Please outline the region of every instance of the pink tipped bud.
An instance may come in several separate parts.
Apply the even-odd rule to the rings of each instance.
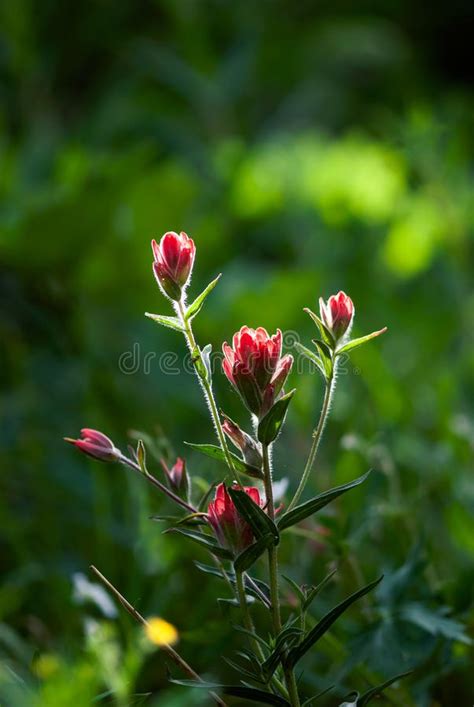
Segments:
[[[242,430],[236,423],[223,414],[223,420],[222,427],[225,433],[233,443],[241,452],[246,463],[260,469],[262,464],[262,457],[257,443],[252,437]]]
[[[252,543],[254,538],[252,529],[246,521],[241,518],[224,484],[222,483],[217,486],[214,501],[210,502],[208,508],[208,519],[221,545],[232,550],[237,553],[241,552]],[[257,487],[244,487],[243,489],[252,499],[257,504],[262,508],[264,504]],[[241,488],[237,486],[233,488]]]
[[[332,334],[336,342],[341,339],[344,335],[349,335],[353,320],[355,309],[351,298],[341,291],[336,295],[331,296],[326,303],[320,297],[320,315],[323,322]]]
[[[184,459],[178,457],[174,465],[169,469],[165,461],[161,458],[161,464],[165,474],[170,489],[176,492],[179,496],[185,500],[188,500],[189,489],[190,485],[189,476],[186,469],[186,464]]]
[[[122,456],[120,450],[116,448],[111,440],[104,434],[96,430],[85,428],[81,430],[81,438],[77,439],[65,438],[66,441],[72,444],[81,451],[91,457],[100,461],[107,462],[118,461]]]
[[[183,291],[189,283],[195,256],[195,245],[192,239],[185,233],[166,232],[162,237],[159,244],[153,239],[151,244],[154,257],[153,270],[158,284],[163,293],[172,300],[179,301]]]
[[[248,409],[260,418],[277,400],[290,371],[293,360],[291,356],[281,358],[282,342],[282,335],[280,329],[271,337],[262,326],[254,330],[244,325],[234,336],[232,347],[224,342],[223,349],[224,357],[223,370],[228,379],[240,394]]]

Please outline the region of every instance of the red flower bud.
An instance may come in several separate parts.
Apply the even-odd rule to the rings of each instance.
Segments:
[[[262,326],[254,330],[244,325],[233,337],[233,348],[224,342],[223,349],[225,358],[223,362],[223,370],[228,379],[240,394],[248,409],[260,418],[265,414],[279,397],[286,379],[291,369],[293,358],[290,354],[281,358],[282,336],[280,329],[271,337]]]
[[[321,297],[319,301],[320,307],[320,313],[322,321],[332,334],[336,342],[345,335],[349,335],[354,315],[354,306],[351,298],[341,291],[336,295],[331,296],[326,304]]]
[[[257,442],[249,435],[239,427],[236,423],[223,414],[223,420],[222,427],[227,436],[230,438],[233,443],[241,452],[244,459],[247,463],[260,469],[262,464],[262,457]]]
[[[161,464],[163,468],[169,487],[178,494],[181,498],[188,499],[189,485],[189,476],[186,469],[186,464],[184,459],[178,457],[174,465],[169,469],[165,461],[161,458]]]
[[[97,460],[106,462],[117,461],[122,457],[120,450],[116,448],[111,440],[107,436],[100,432],[89,428],[85,428],[81,430],[81,438],[77,439],[65,438],[66,441],[76,446],[80,451]]]
[[[158,284],[163,293],[172,300],[180,301],[183,290],[189,282],[194,261],[195,253],[195,243],[184,233],[167,232],[163,236],[159,244],[153,239],[151,244],[154,256],[153,270]]]
[[[254,538],[252,529],[246,521],[241,518],[224,484],[222,483],[217,486],[214,501],[210,502],[208,508],[208,519],[221,545],[232,550],[237,553],[241,552],[252,543]],[[243,489],[252,499],[257,504],[263,508],[264,502],[260,497],[260,493],[257,487],[243,487]],[[237,485],[232,488],[242,488]]]

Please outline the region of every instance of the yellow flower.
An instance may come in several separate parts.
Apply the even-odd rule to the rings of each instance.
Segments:
[[[178,631],[172,624],[158,617],[153,617],[149,619],[145,629],[146,635],[151,642],[158,646],[173,645],[178,641]]]

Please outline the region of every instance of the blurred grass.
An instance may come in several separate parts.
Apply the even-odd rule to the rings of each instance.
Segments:
[[[322,523],[332,532],[324,546],[304,549],[298,536],[288,542],[283,559],[299,581],[318,581],[330,562],[341,559],[340,589],[404,565],[416,546],[425,560],[406,590],[436,612],[446,607],[473,632],[472,582],[474,578],[472,449],[474,298],[472,292],[472,97],[464,54],[469,43],[464,23],[465,4],[426,9],[398,2],[384,7],[269,3],[225,5],[215,2],[94,3],[88,11],[79,5],[23,0],[0,6],[0,109],[1,467],[0,701],[14,705],[89,704],[92,697],[112,690],[119,704],[132,703],[132,694],[151,691],[160,704],[200,704],[201,696],[167,688],[162,656],[138,651],[137,630],[124,615],[109,623],[94,605],[73,600],[73,574],[96,563],[144,613],[164,616],[181,629],[183,654],[201,671],[230,680],[232,673],[217,657],[231,654],[229,618],[217,606],[218,586],[194,568],[187,544],[177,538],[163,538],[150,518],[165,503],[122,470],[90,463],[74,454],[60,440],[85,425],[101,428],[124,447],[128,430],[163,430],[177,453],[186,454],[183,440],[210,442],[213,434],[196,384],[189,374],[163,375],[158,361],[162,352],[186,353],[181,339],[144,319],[144,310],[168,313],[151,275],[150,238],[170,229],[188,231],[199,246],[192,291],[197,292],[219,271],[225,274],[196,323],[199,340],[217,349],[242,324],[278,327],[308,344],[314,332],[302,309],[342,287],[356,301],[356,334],[387,325],[388,335],[353,355],[340,382],[330,423],[312,483],[313,491],[348,480],[372,466],[379,472],[364,491],[344,500]],[[416,665],[419,672],[407,688],[390,696],[395,704],[446,705],[472,702],[469,668],[473,650],[455,638],[418,632],[385,623],[357,654],[377,678]],[[321,394],[320,381],[305,371],[289,381],[299,389],[276,456],[277,474],[296,484]],[[363,617],[334,632],[343,644],[330,644],[309,664],[304,679],[318,691],[329,676],[348,689],[366,687],[369,676],[347,662],[346,638],[356,637],[368,621]],[[218,400],[227,413],[244,422],[237,400],[220,374],[215,374]],[[115,658],[103,666],[87,633],[93,619]],[[191,472],[210,480],[219,479],[220,467],[188,453]],[[118,368],[119,357],[139,344],[139,369],[127,375]],[[144,356],[156,352],[147,375]],[[318,609],[332,604],[329,592]]]

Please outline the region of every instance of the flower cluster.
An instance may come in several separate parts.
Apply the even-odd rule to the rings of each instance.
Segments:
[[[293,357],[289,354],[282,357],[282,334],[280,329],[271,337],[263,327],[255,329],[244,326],[233,337],[232,348],[227,342],[223,344],[224,359],[223,364],[223,370],[228,379],[238,392],[248,409],[259,418],[263,417],[273,405],[282,393],[283,387],[293,364]]]
[[[224,483],[220,483],[217,487],[214,500],[209,503],[208,510],[208,519],[221,545],[228,548],[237,553],[239,553],[251,544],[253,540],[253,533],[251,527],[242,517],[238,512],[231,497]],[[242,487],[245,492],[259,507],[263,507],[264,503],[260,495],[259,489],[255,487]],[[233,488],[241,488],[234,484]]]

